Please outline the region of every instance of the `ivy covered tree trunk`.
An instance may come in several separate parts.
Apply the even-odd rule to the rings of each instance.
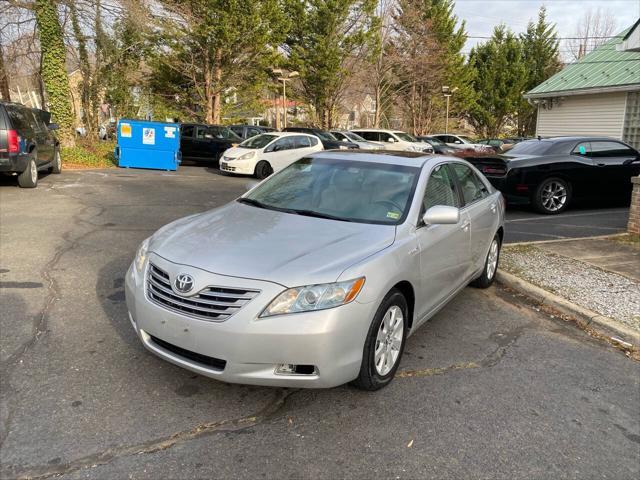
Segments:
[[[0,98],[9,102],[10,98],[9,85],[8,80],[4,66],[4,61],[2,47],[0,44]]]
[[[42,70],[41,74],[44,82],[48,98],[49,109],[52,114],[53,119],[60,127],[58,137],[63,146],[73,146],[75,142],[74,130],[73,126],[74,118],[71,102],[69,82],[65,67],[66,51],[63,39],[63,34],[57,13],[56,5],[53,0],[36,0],[33,7],[35,14],[41,49],[42,61]]]

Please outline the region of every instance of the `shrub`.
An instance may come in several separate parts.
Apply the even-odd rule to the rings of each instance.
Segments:
[[[118,165],[113,153],[115,146],[115,142],[105,141],[98,141],[96,142],[78,142],[75,147],[63,147],[61,150],[61,157],[63,165],[68,167],[101,168],[112,168]]]

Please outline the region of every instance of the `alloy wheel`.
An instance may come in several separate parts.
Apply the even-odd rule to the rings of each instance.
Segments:
[[[566,186],[560,182],[556,181],[549,181],[543,188],[541,193],[542,195],[542,204],[545,209],[551,212],[557,211],[563,208],[567,200],[567,194],[568,194]]]
[[[398,360],[403,339],[404,321],[403,314],[401,308],[396,305],[392,305],[386,312],[380,325],[376,339],[374,354],[374,362],[377,373],[381,376],[387,375],[393,368]]]
[[[38,173],[37,168],[37,167],[34,161],[33,160],[30,164],[30,170],[31,180],[33,183],[37,182]]]
[[[497,239],[494,238],[491,244],[489,252],[487,259],[487,277],[490,281],[496,272],[498,260],[499,248]]]

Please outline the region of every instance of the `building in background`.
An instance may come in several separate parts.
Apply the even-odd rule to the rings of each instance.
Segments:
[[[567,66],[555,75],[525,94],[525,98],[538,106],[537,129],[536,134],[543,137],[570,135],[598,135],[611,137],[623,140],[636,148],[640,148],[640,18],[634,25],[576,62]]]

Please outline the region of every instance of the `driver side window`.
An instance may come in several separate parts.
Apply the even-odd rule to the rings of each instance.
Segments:
[[[432,207],[438,205],[460,207],[459,199],[451,170],[446,164],[440,164],[434,168],[429,178],[422,204],[422,214]]]
[[[293,148],[294,148],[294,144],[293,137],[284,137],[277,141],[273,146],[273,151],[280,151],[289,150]]]

